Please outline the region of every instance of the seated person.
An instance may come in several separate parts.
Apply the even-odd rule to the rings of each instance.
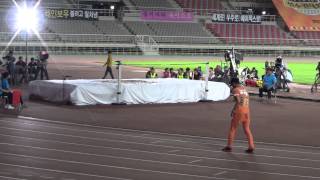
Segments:
[[[175,70],[172,68],[169,69],[170,75],[170,77],[173,78],[177,78],[177,73],[173,71]]]
[[[214,75],[214,70],[211,66],[209,69],[209,72],[208,81],[214,81],[215,73]]]
[[[255,67],[253,67],[250,73],[251,77],[257,79],[259,79],[258,74],[258,72]]]
[[[198,70],[199,69],[195,68],[193,74],[193,80],[200,80],[201,79],[201,75],[200,75]]]
[[[198,66],[197,70],[199,75],[200,75],[201,78],[203,74],[203,73],[201,69],[201,66]]]
[[[267,72],[265,76],[264,74],[263,81],[263,85],[260,89],[259,87],[259,97],[263,97],[263,92],[267,92],[268,94],[268,99],[272,98],[271,97],[271,92],[275,90],[275,87],[277,80],[274,74],[272,69],[271,68],[267,68]]]
[[[184,73],[184,78],[187,79],[192,79],[192,73],[189,67],[187,67],[185,72]]]
[[[220,77],[224,76],[223,75],[222,67],[219,65],[217,65],[214,70],[214,73],[217,78]]]
[[[9,74],[8,72],[4,72],[2,75],[1,79],[0,96],[4,97],[5,95],[8,99],[8,103],[7,101],[5,107],[7,109],[15,109],[12,105],[13,96],[13,92],[10,88],[8,78],[9,80]]]
[[[152,66],[150,69],[146,74],[146,78],[149,78],[153,79],[158,78],[158,74],[156,73],[154,68]]]
[[[163,78],[170,78],[170,75],[169,68],[165,68],[165,69],[163,73]]]
[[[179,68],[178,70],[177,77],[179,79],[184,79],[184,73],[183,68]]]

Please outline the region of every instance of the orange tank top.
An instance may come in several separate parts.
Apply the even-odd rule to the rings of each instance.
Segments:
[[[247,112],[249,112],[249,95],[245,88],[242,86],[238,87],[237,87],[233,89],[233,94],[235,97],[239,97],[240,101],[236,106],[236,111]]]

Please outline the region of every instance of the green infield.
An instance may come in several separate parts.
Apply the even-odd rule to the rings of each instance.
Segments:
[[[123,63],[131,66],[144,67],[153,67],[157,69],[172,68],[176,69],[179,68],[184,68],[184,69],[188,67],[192,69],[197,68],[195,67],[201,66],[203,71],[204,69],[205,71],[205,64],[201,62],[183,61],[132,61],[123,62]],[[311,63],[293,62],[289,62],[291,63],[288,63],[288,67],[292,72],[294,80],[295,83],[304,84],[312,84],[314,80],[316,73],[315,69],[317,64]],[[264,71],[264,63],[262,62],[244,62],[242,63],[241,64],[241,68],[249,67],[250,69],[254,67],[258,70],[260,78]],[[209,65],[209,66],[214,68],[217,65],[221,65],[221,61],[211,61]]]

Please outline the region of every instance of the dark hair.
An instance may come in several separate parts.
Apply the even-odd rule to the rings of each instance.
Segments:
[[[109,49],[108,54],[111,54],[113,52],[110,50]]]
[[[233,84],[240,84],[240,82],[239,78],[233,77],[235,78],[232,78],[230,83]]]

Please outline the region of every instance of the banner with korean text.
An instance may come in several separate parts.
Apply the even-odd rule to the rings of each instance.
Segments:
[[[273,0],[273,2],[282,18],[283,18],[290,31],[320,31],[320,1],[318,0]]]
[[[214,13],[212,17],[212,21],[214,22],[218,22],[235,23],[249,23],[260,24],[262,20],[262,17],[260,15],[246,14],[228,14]]]
[[[98,11],[90,10],[72,9],[51,9],[51,8],[45,10],[45,17],[51,19],[61,19],[80,20],[99,20],[99,16]]]

